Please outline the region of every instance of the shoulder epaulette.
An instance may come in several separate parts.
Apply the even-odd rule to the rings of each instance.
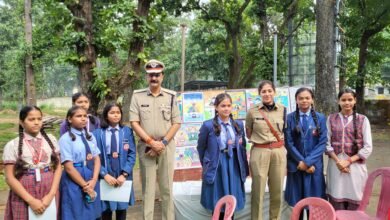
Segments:
[[[142,89],[134,90],[133,94],[134,93],[138,93],[145,92],[147,91],[147,88]]]
[[[176,94],[176,92],[175,91],[163,88],[160,89],[165,92],[175,96]]]

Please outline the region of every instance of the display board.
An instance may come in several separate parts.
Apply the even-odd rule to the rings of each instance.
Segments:
[[[232,113],[235,120],[241,120],[244,122],[248,109],[252,108],[260,103],[261,99],[256,88],[251,89],[229,90],[212,90],[200,92],[185,92],[177,95],[177,103],[180,113],[182,123],[181,127],[175,136],[176,149],[175,158],[175,169],[188,169],[201,167],[198,153],[196,149],[197,142],[199,131],[203,121],[211,119],[215,116],[214,103],[215,99],[218,94],[226,92],[232,97],[233,104],[233,109]],[[295,110],[295,99],[294,97],[297,87],[281,87],[283,88],[278,88],[274,98],[275,102],[282,104],[287,107],[287,111],[288,113]],[[249,157],[250,144],[247,144],[248,159]]]

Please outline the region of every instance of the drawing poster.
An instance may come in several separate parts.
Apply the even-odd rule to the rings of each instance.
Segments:
[[[215,113],[214,102],[217,95],[224,92],[223,90],[219,90],[213,91],[209,90],[211,91],[207,91],[203,92],[204,100],[204,120],[212,119],[215,115]]]
[[[199,130],[201,126],[201,123],[185,123],[187,124],[182,124],[180,128],[176,134],[175,137],[176,146],[178,147],[189,146],[193,146],[197,145],[198,136],[199,134]]]
[[[261,98],[258,94],[258,90],[256,89],[247,89],[246,91],[245,89],[246,97],[247,110],[248,110],[261,102]]]
[[[194,92],[192,93],[184,93],[183,96],[183,122],[203,122],[204,118],[204,112],[203,93],[201,92]]]
[[[246,103],[245,92],[244,90],[240,91],[226,91],[231,97],[233,102],[232,105],[232,110],[233,118],[236,119],[245,119],[246,115],[246,111],[247,111],[246,107]]]
[[[175,169],[183,169],[196,168],[200,168],[201,166],[198,152],[195,146],[189,146],[187,147],[182,147],[176,148],[175,157]]]
[[[289,112],[290,108],[289,107],[289,91],[287,87],[283,87],[285,88],[277,88],[277,91],[275,96],[274,99],[275,102],[284,105],[286,107],[288,112]]]
[[[180,113],[181,122],[183,122],[183,106],[182,95],[181,93],[177,93],[176,99],[176,103]]]

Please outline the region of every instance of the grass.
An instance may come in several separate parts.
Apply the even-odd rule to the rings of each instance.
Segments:
[[[0,191],[8,190],[9,188],[9,187],[5,181],[5,177],[2,173],[0,176]]]

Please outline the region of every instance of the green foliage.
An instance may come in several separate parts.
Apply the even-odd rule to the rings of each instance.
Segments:
[[[350,0],[346,2],[345,6],[342,10],[340,21],[341,25],[344,30],[346,39],[346,62],[347,60],[346,71],[347,85],[354,88],[358,79],[356,74],[358,67],[361,38],[369,37],[368,54],[364,70],[365,74],[365,80],[366,84],[371,85],[381,83],[385,83],[382,78],[383,65],[389,61],[390,39],[390,2],[381,0],[359,1]],[[384,27],[384,29],[373,36],[362,36],[365,32]]]

